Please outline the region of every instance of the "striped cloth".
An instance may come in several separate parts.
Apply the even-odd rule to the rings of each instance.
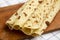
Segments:
[[[24,39],[27,40],[60,40],[60,30],[58,31],[53,32],[46,34],[42,35],[31,39]],[[0,7],[3,7],[16,4],[26,2],[28,0],[0,0]]]

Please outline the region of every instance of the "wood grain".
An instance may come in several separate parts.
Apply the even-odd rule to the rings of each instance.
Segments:
[[[23,40],[25,38],[31,38],[31,36],[28,36],[24,34],[20,31],[16,30],[11,30],[6,26],[5,22],[9,19],[11,15],[19,9],[23,4],[17,4],[15,5],[14,5],[6,7],[0,8],[0,39],[3,40]],[[50,25],[45,31],[44,33],[45,33],[56,30],[60,30],[60,11],[59,11],[54,19]]]

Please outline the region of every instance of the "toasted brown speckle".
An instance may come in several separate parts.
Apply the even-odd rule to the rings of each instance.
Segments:
[[[36,10],[38,8],[33,9]]]
[[[50,3],[45,3],[48,5]]]
[[[32,18],[35,18],[35,16],[32,16]]]
[[[48,27],[50,24],[50,23],[51,22],[47,21],[45,22]]]
[[[45,10],[44,11],[45,13]]]
[[[22,29],[22,27],[18,28],[21,29]]]
[[[35,22],[36,23],[38,23],[37,19]]]
[[[30,21],[30,19],[27,20]]]
[[[34,1],[31,2],[34,3]]]
[[[37,2],[42,3],[44,1],[39,1]]]
[[[54,0],[54,2],[55,2],[59,0]]]
[[[30,6],[32,5],[30,4],[29,4]]]
[[[38,13],[41,15],[43,13]]]
[[[27,16],[27,15],[24,11],[24,15]]]
[[[45,29],[42,30],[45,31]]]
[[[48,14],[46,14],[46,18],[48,18]]]
[[[30,25],[27,27],[32,27]]]
[[[18,19],[20,19],[20,16],[18,16]]]
[[[31,7],[28,8],[31,9]]]
[[[54,9],[54,6],[51,7]]]
[[[40,19],[41,21],[41,18]]]

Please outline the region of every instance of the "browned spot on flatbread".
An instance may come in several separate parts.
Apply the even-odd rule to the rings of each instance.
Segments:
[[[44,1],[39,1],[37,2],[42,3]]]
[[[48,5],[50,3],[45,3]]]
[[[46,14],[46,18],[48,18],[48,14]]]
[[[47,21],[45,22],[48,27],[50,24],[50,23],[51,22]]]
[[[31,2],[34,3],[34,1]]]
[[[35,16],[32,16],[32,18],[35,18]]]
[[[59,0],[54,0],[54,2],[55,2]]]
[[[41,21],[41,18],[40,19]]]
[[[30,19],[27,20],[30,21]]]
[[[51,7],[54,9],[54,6]]]
[[[32,5],[30,4],[29,4],[30,6]]]
[[[54,6],[52,6],[53,12],[54,10]]]
[[[37,19],[35,22],[36,23],[38,23]]]
[[[42,13],[39,13],[40,16]]]
[[[45,29],[42,29],[42,31],[45,31]]]
[[[23,12],[26,17],[28,15],[24,12]]]
[[[36,10],[38,8],[33,9]]]
[[[20,19],[20,16],[18,16],[18,19]]]
[[[30,25],[27,27],[32,27]]]
[[[46,11],[45,9],[44,12]]]
[[[28,8],[31,9],[31,7]]]

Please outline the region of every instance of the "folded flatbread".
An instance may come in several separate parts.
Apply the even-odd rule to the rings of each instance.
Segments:
[[[15,26],[22,27],[25,22],[27,21],[30,16],[35,10],[39,4],[39,0],[29,0],[20,8],[19,9],[16,13],[12,15],[10,19],[5,23],[10,26],[12,26],[9,28],[13,28],[15,27],[18,28]]]
[[[8,24],[12,28],[16,30],[21,30],[22,32],[25,33],[26,35],[32,35],[32,36],[41,35],[44,31],[50,25],[59,10],[60,10],[60,0],[30,0],[21,7],[21,9],[18,10],[17,13],[13,14],[13,16],[5,23]],[[22,9],[24,9],[22,10]],[[25,6],[24,5],[25,5]],[[12,20],[12,21],[11,20]],[[11,24],[12,24],[12,25]],[[11,25],[11,26],[10,25]]]

